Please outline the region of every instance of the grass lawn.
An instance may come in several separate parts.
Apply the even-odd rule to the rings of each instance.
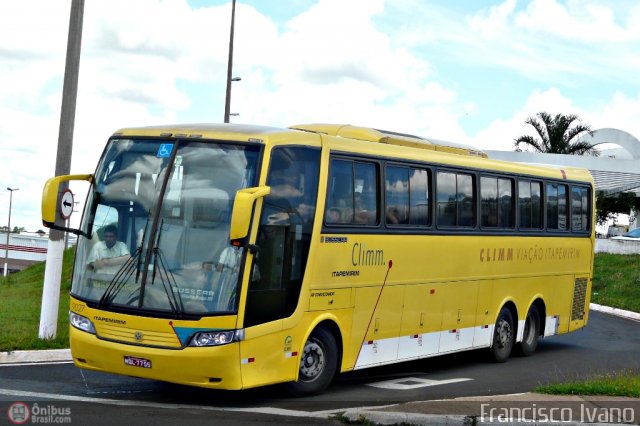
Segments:
[[[539,393],[566,395],[593,395],[618,396],[640,398],[640,371],[624,371],[611,374],[596,376],[590,379],[571,381],[563,383],[543,386],[538,387],[535,391]]]
[[[619,255],[600,253],[595,256],[594,269],[594,275],[591,302],[599,304],[636,312],[640,312],[640,255]]]
[[[57,335],[55,339],[48,341],[40,340],[38,336],[44,275],[44,263],[32,266],[18,273],[12,274],[7,277],[0,277],[0,331],[0,352],[16,350],[69,348],[68,331],[68,318],[70,279],[72,265],[73,249],[69,249],[64,253],[63,268],[63,275],[61,287]]]

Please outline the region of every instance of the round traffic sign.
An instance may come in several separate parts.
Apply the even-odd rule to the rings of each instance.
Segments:
[[[73,211],[74,202],[73,193],[67,188],[62,194],[60,200],[60,212],[62,219],[66,220],[70,217]]]

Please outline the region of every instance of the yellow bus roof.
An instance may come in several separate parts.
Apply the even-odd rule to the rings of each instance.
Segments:
[[[465,155],[482,157],[486,158],[487,154],[479,150],[458,144],[436,141],[413,135],[384,130],[348,125],[324,124],[305,124],[301,125],[290,126],[291,129],[301,130],[306,131],[353,139],[421,149]]]
[[[132,136],[192,138],[203,138],[222,139],[229,138],[235,140],[246,136],[269,135],[285,133],[292,133],[287,129],[265,126],[238,124],[221,124],[193,123],[189,124],[163,125],[140,127],[123,128],[114,132],[113,136]]]
[[[324,134],[331,137],[330,143],[332,148],[346,152],[354,152],[384,156],[389,156],[407,160],[427,161],[446,165],[471,168],[499,172],[505,172],[566,180],[567,179],[594,182],[588,170],[569,166],[539,165],[503,161],[488,158],[488,154],[474,148],[448,142],[442,142],[411,135],[369,128],[338,124],[303,124],[289,127],[292,129]],[[370,144],[358,144],[357,141],[376,142],[380,144],[373,149]]]
[[[537,165],[490,159],[487,154],[474,148],[452,143],[435,141],[417,136],[388,131],[342,124],[304,124],[291,126],[287,128],[240,124],[200,124],[163,125],[155,126],[124,128],[114,132],[113,136],[168,137],[198,139],[198,138],[257,142],[282,142],[291,141],[293,135],[297,143],[319,146],[319,135],[326,135],[325,140],[331,149],[356,153],[383,156],[407,160],[426,161],[445,165],[471,168],[492,171],[513,173],[559,179],[565,179],[594,182],[588,170],[569,166]],[[308,136],[300,140],[303,133]]]

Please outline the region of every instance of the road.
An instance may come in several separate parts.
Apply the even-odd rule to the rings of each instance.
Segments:
[[[113,423],[115,419],[154,418],[154,424],[197,424],[208,419],[216,424],[266,424],[270,423],[301,424],[340,424],[338,420],[328,419],[329,414],[345,408],[383,405],[402,402],[450,398],[464,396],[508,394],[531,391],[539,385],[631,369],[640,369],[640,323],[592,311],[588,327],[575,333],[547,338],[540,342],[537,352],[531,357],[513,357],[505,364],[490,363],[484,351],[475,351],[347,373],[340,376],[323,395],[304,398],[290,398],[279,385],[237,392],[214,391],[140,379],[83,371],[70,364],[0,366],[0,423],[6,420],[7,407],[14,401],[38,401],[42,404],[71,408],[74,420],[81,418],[82,423],[96,425]]]

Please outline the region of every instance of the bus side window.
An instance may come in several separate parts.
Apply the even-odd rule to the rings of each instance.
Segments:
[[[457,214],[456,189],[456,181],[454,173],[438,172],[437,177],[437,222],[438,226],[455,226]]]
[[[543,221],[542,218],[542,213],[541,182],[520,179],[518,182],[518,205],[519,227],[526,229],[541,229]]]
[[[352,162],[344,160],[333,160],[331,163],[331,173],[329,178],[328,197],[325,212],[325,223],[330,224],[344,224],[352,222],[353,212],[353,179]]]
[[[561,184],[550,183],[546,185],[547,215],[547,229],[554,230],[568,230],[568,204],[567,200],[568,196],[567,185]]]
[[[385,204],[385,219],[387,224],[396,225],[408,224],[409,200],[409,169],[406,167],[392,166],[387,166],[385,176]]]
[[[475,208],[475,197],[474,176],[470,174],[449,172],[437,172],[437,222],[438,226],[472,227],[476,225]]]
[[[377,169],[374,163],[354,163],[354,224],[375,225],[378,223],[378,213],[377,208],[378,204],[377,177]]]

